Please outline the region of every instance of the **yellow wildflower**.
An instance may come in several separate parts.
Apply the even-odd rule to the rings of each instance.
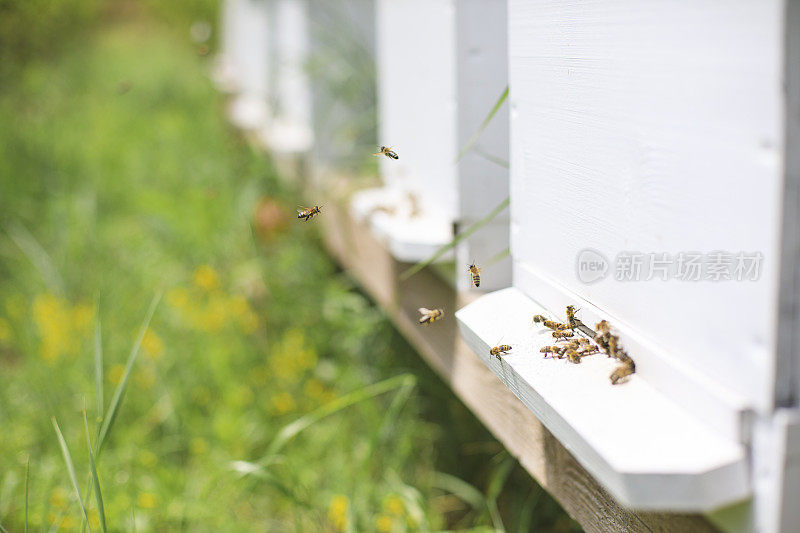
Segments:
[[[376,530],[382,533],[387,533],[391,531],[393,527],[394,523],[393,518],[384,514],[380,514],[376,519],[375,524]]]
[[[92,324],[94,319],[95,313],[94,307],[86,304],[77,304],[72,310],[72,319],[75,329],[80,332],[87,332]]]
[[[394,516],[402,516],[405,511],[405,506],[403,501],[398,495],[392,494],[385,498],[383,505],[384,509],[390,514]]]
[[[155,466],[158,462],[158,456],[150,450],[144,449],[140,451],[138,458],[140,462],[144,467],[149,468]]]
[[[329,521],[337,531],[341,532],[347,530],[348,517],[349,501],[347,497],[343,495],[335,495],[330,502],[327,515]]]
[[[306,382],[304,386],[304,392],[306,396],[314,400],[318,400],[324,396],[325,390],[324,386],[318,379],[314,378],[309,378]]]
[[[210,291],[219,287],[220,283],[219,277],[216,271],[210,265],[200,265],[195,271],[193,277],[194,284],[203,290]]]
[[[71,531],[76,529],[78,524],[74,517],[70,515],[66,515],[62,520],[60,525],[59,530]]]
[[[49,502],[51,507],[60,509],[67,506],[67,498],[68,494],[66,490],[61,487],[56,486],[53,490],[50,495]]]
[[[154,508],[157,504],[157,498],[155,494],[148,492],[138,494],[137,501],[138,506],[145,509],[149,509]]]
[[[8,321],[0,317],[0,343],[4,343],[10,340],[12,333],[12,329]]]
[[[177,287],[169,290],[166,297],[168,304],[174,308],[179,309],[184,309],[189,307],[190,301],[189,297],[188,292],[185,288]]]
[[[162,355],[164,348],[163,342],[161,339],[152,329],[148,328],[145,333],[142,340],[142,346],[144,353],[154,359],[158,358]]]
[[[296,407],[294,399],[288,392],[283,392],[271,397],[270,403],[270,409],[273,414],[280,415],[293,411]]]
[[[125,372],[125,366],[120,364],[115,364],[109,369],[108,376],[109,381],[113,384],[118,384],[121,382]]]

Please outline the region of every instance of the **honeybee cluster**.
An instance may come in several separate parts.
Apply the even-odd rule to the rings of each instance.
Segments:
[[[556,344],[542,347],[540,351],[546,359],[549,355],[553,358],[565,358],[571,362],[578,364],[583,357],[602,352],[620,361],[620,365],[609,376],[612,386],[621,383],[629,376],[635,372],[635,364],[625,350],[621,347],[618,336],[611,333],[610,324],[605,320],[600,321],[596,326],[596,333],[589,329],[576,317],[576,309],[571,305],[566,307],[566,313],[567,319],[565,323],[556,322],[541,315],[536,315],[532,318],[534,323],[539,323],[552,330],[552,335],[556,340]],[[591,332],[593,335],[591,339],[585,337],[575,338],[575,331],[582,326],[582,332]],[[566,341],[565,344],[557,344],[561,341]]]

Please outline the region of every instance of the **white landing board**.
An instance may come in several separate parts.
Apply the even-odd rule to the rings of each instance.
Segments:
[[[742,444],[722,438],[635,374],[625,383],[612,386],[608,377],[618,363],[602,354],[585,357],[580,365],[562,359],[543,358],[539,348],[553,344],[552,332],[531,321],[535,314],[550,315],[516,288],[509,288],[485,295],[456,313],[462,338],[481,359],[542,422],[588,471],[623,505],[639,510],[694,512],[706,512],[747,498],[751,492],[745,448]],[[489,354],[490,348],[500,344],[510,344],[514,349],[500,360]]]

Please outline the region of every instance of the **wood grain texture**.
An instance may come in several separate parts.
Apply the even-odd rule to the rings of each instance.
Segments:
[[[402,284],[397,281],[397,273],[407,266],[396,262],[369,233],[365,228],[351,220],[344,204],[329,204],[326,209],[323,228],[325,244],[329,251],[387,313],[401,332],[422,356],[487,427],[507,448],[543,487],[554,496],[571,516],[588,532],[709,532],[717,530],[703,516],[650,513],[634,513],[623,508],[588,474],[538,420],[476,356],[460,339],[452,312],[464,303],[448,285],[427,269]],[[417,324],[417,308],[430,300],[444,307],[447,314],[444,320],[424,329]]]
[[[613,322],[651,340],[662,356],[737,393],[743,393],[756,409],[767,413],[774,403],[774,385],[780,227],[783,187],[783,1],[775,0],[694,1],[689,4],[667,1],[510,0],[509,27],[511,106],[511,221],[513,260],[597,306]],[[613,269],[607,279],[588,286],[575,275],[576,257],[585,248],[597,249],[612,262],[620,252],[663,253],[697,252],[762,253],[761,276],[755,281],[616,281]],[[682,394],[681,385],[670,394]],[[650,374],[646,364],[640,374]]]

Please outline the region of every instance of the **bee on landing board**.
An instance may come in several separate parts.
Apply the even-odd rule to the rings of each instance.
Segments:
[[[417,310],[422,315],[419,319],[419,324],[431,324],[435,321],[441,319],[443,316],[443,309],[433,309],[433,310],[422,307]]]
[[[557,339],[561,340],[562,339],[566,339],[570,337],[573,337],[574,334],[572,330],[563,330],[553,331],[552,336]]]
[[[299,206],[297,213],[297,218],[307,221],[314,217],[317,214],[321,213],[322,207],[321,205],[315,205],[314,207],[310,208]]]
[[[392,151],[390,147],[382,146],[380,146],[380,151],[372,154],[376,156],[380,155],[384,155],[389,158],[397,160],[399,159],[399,156],[393,151]]]
[[[635,366],[632,360],[629,359],[626,363],[624,363],[616,368],[609,377],[612,385],[624,382],[626,378],[635,372]]]
[[[512,346],[508,345],[501,344],[501,345],[491,348],[489,352],[490,354],[495,356],[499,361],[501,358],[501,354],[504,355],[512,350]]]
[[[480,286],[480,274],[481,270],[474,262],[468,266],[468,272],[470,273],[473,285],[477,288]]]
[[[578,326],[580,321],[576,318],[575,314],[577,311],[573,305],[566,306],[567,326],[570,329],[574,329]]]
[[[545,358],[547,357],[547,354],[552,354],[552,357],[559,356],[563,353],[565,347],[555,346],[545,346],[540,349],[540,353],[543,353]]]
[[[546,327],[550,329],[558,331],[558,330],[562,330],[567,329],[567,325],[550,320],[541,315],[536,315],[532,318],[534,323],[542,323]]]

